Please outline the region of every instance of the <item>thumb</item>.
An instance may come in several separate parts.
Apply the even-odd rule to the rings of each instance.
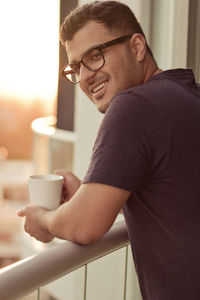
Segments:
[[[17,215],[21,217],[24,217],[26,214],[26,208],[24,207],[25,208],[18,209],[16,212]]]
[[[57,175],[65,176],[68,172],[66,169],[57,169],[56,171],[55,169],[53,173]]]

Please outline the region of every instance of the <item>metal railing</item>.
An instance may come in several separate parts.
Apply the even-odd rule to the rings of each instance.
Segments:
[[[17,299],[20,297],[27,295],[34,291],[40,287],[45,285],[91,262],[110,253],[128,245],[129,241],[126,226],[124,221],[116,223],[104,237],[98,241],[90,245],[83,246],[68,241],[41,252],[38,254],[22,260],[0,270],[0,299],[8,300]]]

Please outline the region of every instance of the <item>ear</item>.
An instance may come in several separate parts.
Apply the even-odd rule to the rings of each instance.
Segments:
[[[138,33],[134,33],[130,40],[130,47],[136,58],[137,62],[142,62],[144,59],[146,52],[146,42],[144,36]]]

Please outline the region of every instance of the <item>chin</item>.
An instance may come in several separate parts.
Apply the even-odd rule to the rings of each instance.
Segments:
[[[106,108],[99,106],[101,107],[96,106],[97,110],[101,113],[104,114],[106,112]]]
[[[106,110],[104,109],[99,109],[98,107],[98,111],[103,114],[105,114]]]
[[[107,110],[110,104],[110,101],[109,103],[103,104],[104,103],[99,103],[99,106],[98,103],[95,103],[96,107],[99,112],[104,114]]]
[[[96,106],[97,110],[101,113],[105,113],[109,107],[112,101],[113,97],[109,97],[109,98],[108,100],[108,96],[107,99],[99,99],[98,101],[94,101],[94,103]]]

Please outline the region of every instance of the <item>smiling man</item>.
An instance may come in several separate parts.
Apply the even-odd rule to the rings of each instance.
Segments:
[[[200,85],[195,82],[192,70],[177,69],[164,71],[160,70],[148,46],[143,32],[134,15],[126,5],[116,1],[96,1],[73,10],[65,20],[61,28],[61,40],[67,52],[69,63],[62,71],[65,78],[73,84],[79,84],[80,87],[101,113],[105,113],[94,147],[89,168],[82,182],[72,173],[65,171],[58,171],[65,179],[62,198],[62,205],[54,211],[49,211],[37,206],[29,206],[18,211],[18,215],[25,218],[25,230],[31,235],[46,243],[56,237],[83,244],[91,243],[102,237],[112,225],[119,211],[123,209],[129,235],[143,299],[152,300],[195,300],[200,299],[200,183]]]
[[[63,74],[70,80],[75,83],[79,83],[80,87],[85,93],[94,103],[100,112],[105,113],[113,97],[121,91],[142,83],[149,79],[154,74],[160,72],[154,59],[151,52],[146,52],[146,46],[144,34],[141,29],[134,34],[133,28],[116,28],[111,30],[104,26],[106,25],[90,19],[84,26],[74,33],[72,40],[68,40],[64,42],[68,56],[70,64],[63,69]]]

